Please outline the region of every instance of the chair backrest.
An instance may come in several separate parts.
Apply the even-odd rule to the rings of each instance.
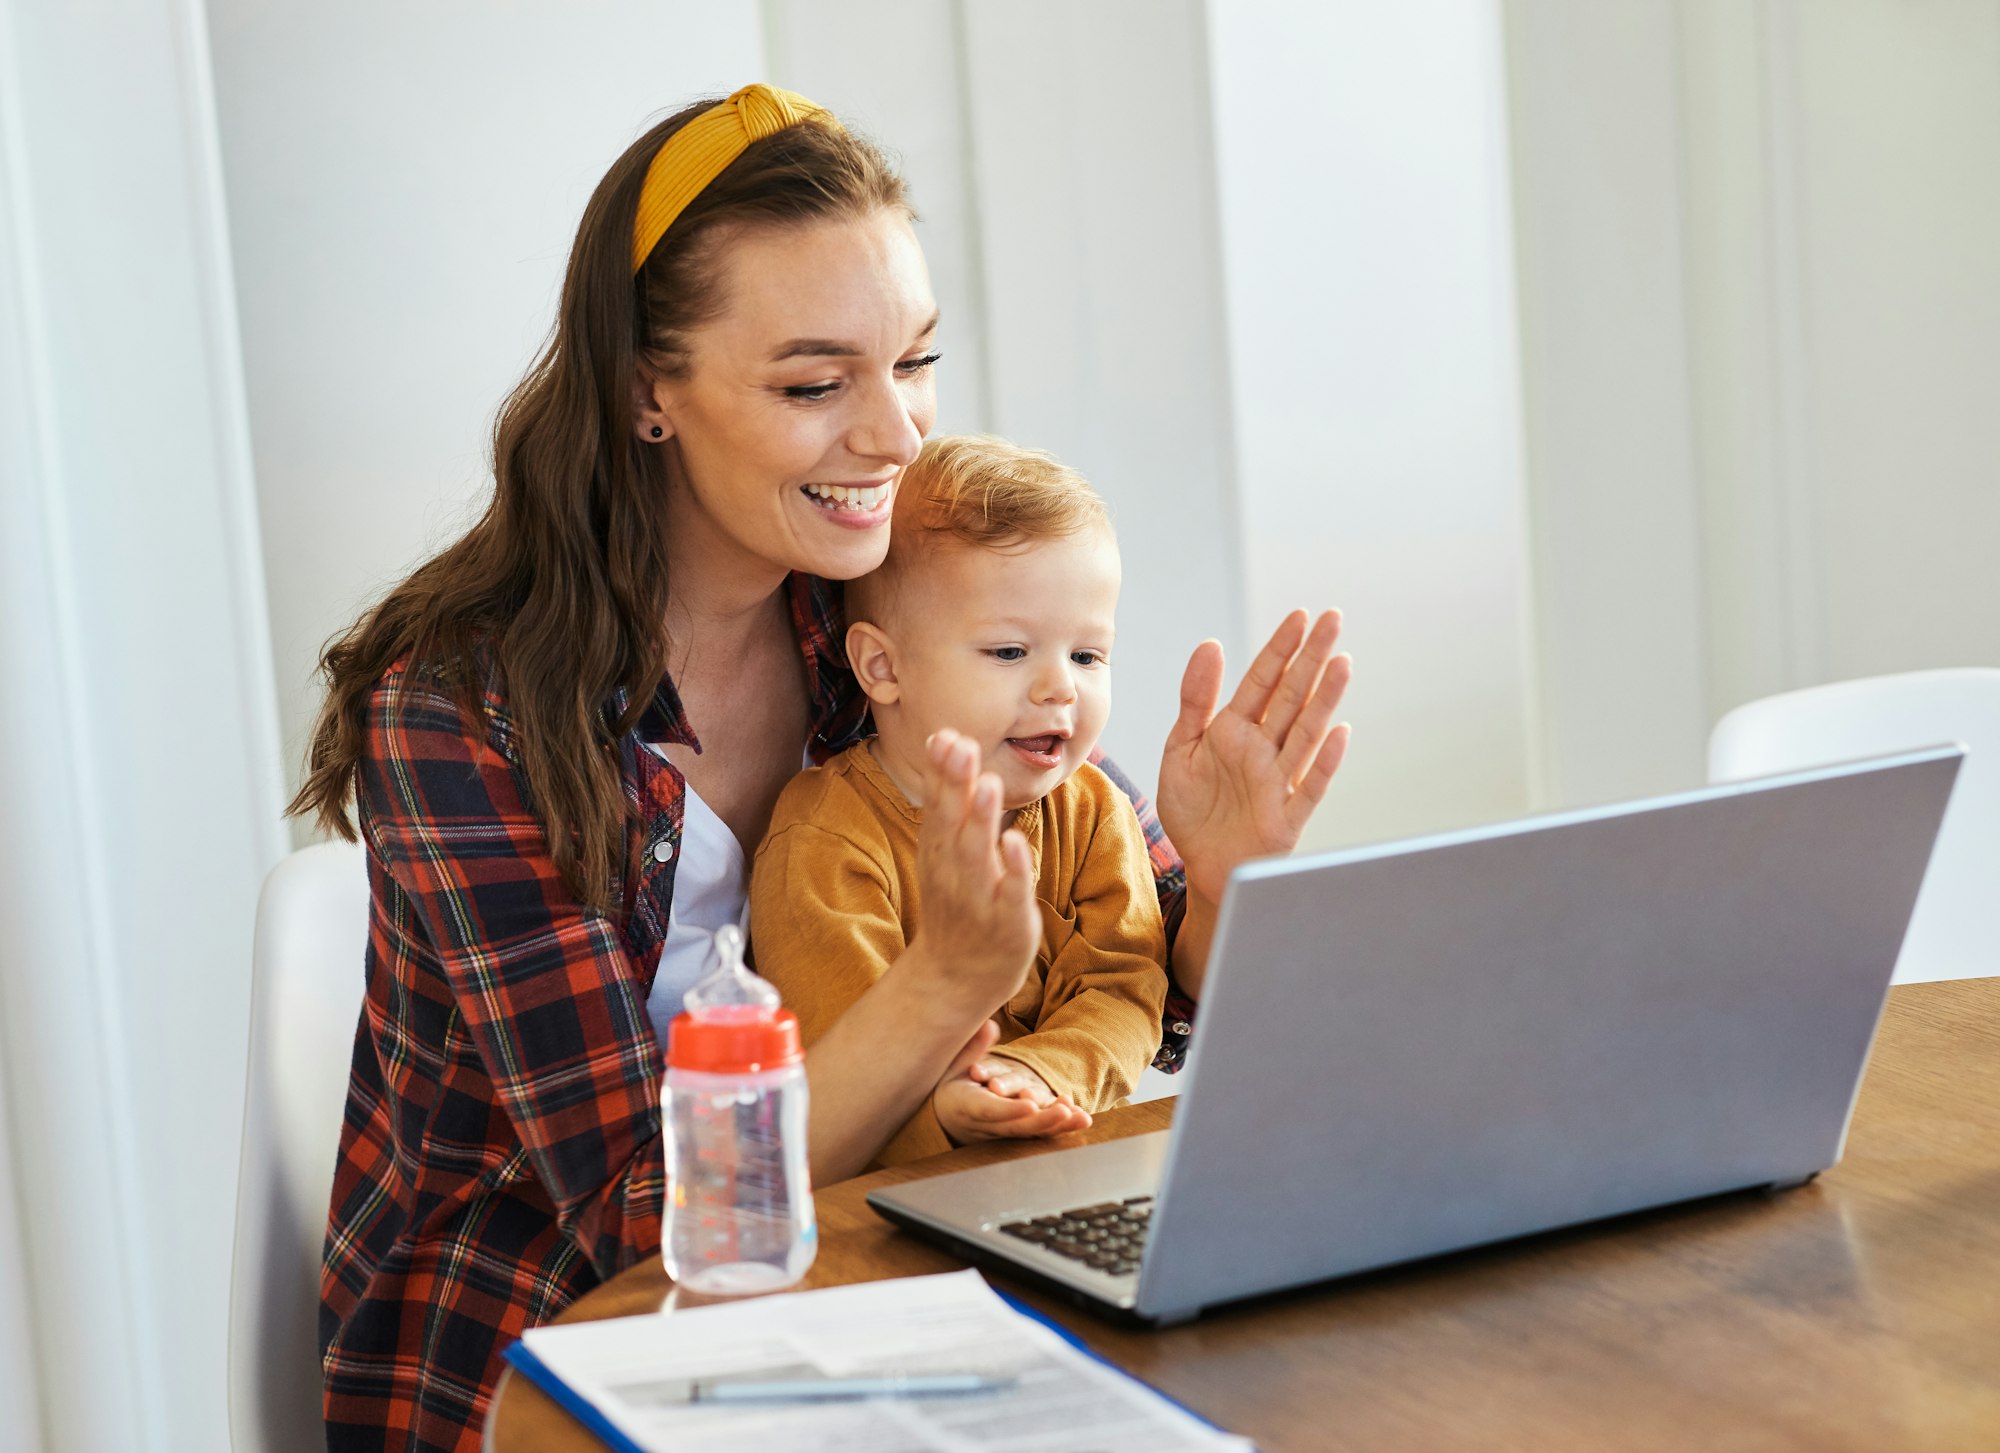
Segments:
[[[319,1269],[354,1039],[363,997],[369,890],[363,851],[352,844],[330,843],[295,851],[270,873],[261,891],[255,931],[249,1065],[233,1257],[229,1338],[229,1416],[234,1453],[269,1453],[324,1446],[317,1336]]]
[[[1924,671],[1843,682],[1764,698],[1737,708],[1719,721],[1710,739],[1709,780],[1722,782],[1953,741],[1968,748],[1897,965],[1895,982],[1990,976],[2000,971],[2000,792],[2000,669],[1965,668]]]

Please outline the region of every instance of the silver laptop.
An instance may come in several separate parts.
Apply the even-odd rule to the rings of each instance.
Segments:
[[[1964,748],[1951,746],[1417,840],[1241,867],[1231,880],[1172,1130],[924,1179],[871,1194],[877,1213],[970,1259],[1122,1320],[1174,1323],[1222,1302],[1714,1193],[1800,1184],[1839,1160],[1864,1061]]]

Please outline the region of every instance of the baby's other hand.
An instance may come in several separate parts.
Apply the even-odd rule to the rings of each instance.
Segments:
[[[1038,1108],[1047,1106],[1060,1098],[1038,1073],[1023,1063],[1007,1058],[980,1059],[967,1066],[966,1075],[998,1095],[1024,1099]]]
[[[933,1105],[941,1125],[955,1144],[1002,1138],[1037,1138],[1063,1134],[1088,1128],[1092,1118],[1065,1097],[1054,1095],[1035,1073],[1011,1062],[981,1061],[970,1067],[964,1076],[945,1080],[934,1094]],[[994,1088],[999,1083],[1008,1083],[1009,1093]],[[973,1077],[976,1072],[985,1075],[984,1081]]]

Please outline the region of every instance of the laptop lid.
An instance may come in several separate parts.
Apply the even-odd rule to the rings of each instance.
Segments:
[[[1141,1315],[1178,1319],[1207,1304],[1728,1189],[1806,1178],[1837,1161],[1867,1050],[1963,750],[1953,746],[1410,841],[1243,866],[1231,879],[1136,1298]]]

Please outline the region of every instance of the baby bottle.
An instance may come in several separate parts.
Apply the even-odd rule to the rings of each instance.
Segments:
[[[706,1295],[733,1295],[772,1291],[802,1279],[817,1253],[817,1230],[810,1187],[807,1139],[807,1089],[797,1019],[780,1005],[777,990],[744,967],[742,931],[727,925],[715,935],[716,967],[684,995],[684,1011],[670,1022],[663,1098],[667,1200],[662,1241],[666,1269],[678,1285]]]

